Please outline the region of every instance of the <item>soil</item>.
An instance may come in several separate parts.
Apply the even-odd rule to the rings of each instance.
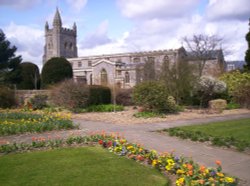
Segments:
[[[137,118],[133,115],[138,112],[138,110],[133,108],[134,107],[126,107],[124,111],[116,112],[103,113],[99,112],[72,114],[73,119],[79,119],[89,121],[99,121],[108,123],[119,124],[128,125],[135,124],[156,123],[167,121],[186,120],[190,119],[203,118],[207,118],[211,117],[222,116],[238,114],[245,114],[249,113],[250,116],[250,110],[246,109],[225,110],[221,113],[212,113],[207,110],[203,109],[185,109],[184,111],[177,114],[173,114],[165,115],[165,117],[142,118]]]

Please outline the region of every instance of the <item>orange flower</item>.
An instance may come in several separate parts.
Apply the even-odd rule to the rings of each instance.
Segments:
[[[199,182],[202,186],[205,182],[204,180],[199,180]]]
[[[216,163],[218,166],[221,166],[221,161],[217,160]]]
[[[200,171],[203,172],[205,171],[206,167],[202,165],[200,167]]]
[[[191,177],[193,175],[193,171],[191,170],[189,170],[188,173]]]
[[[187,164],[187,166],[188,170],[192,170],[193,168],[194,167],[190,164]]]

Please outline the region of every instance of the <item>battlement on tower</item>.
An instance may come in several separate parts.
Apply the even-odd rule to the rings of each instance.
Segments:
[[[76,35],[76,31],[72,29],[67,28],[63,28],[62,26],[61,31],[62,35],[63,34],[75,36]]]

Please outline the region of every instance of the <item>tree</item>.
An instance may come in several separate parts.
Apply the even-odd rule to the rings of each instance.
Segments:
[[[18,84],[21,80],[21,73],[19,64],[21,63],[21,56],[15,56],[15,53],[17,49],[15,46],[11,46],[11,43],[6,39],[5,35],[1,29],[0,30],[0,83],[5,84]]]
[[[249,29],[249,31],[246,35],[246,40],[248,44],[248,48],[246,52],[245,57],[246,65],[243,67],[248,71],[250,71],[250,27]],[[250,26],[250,18],[249,20],[249,26]]]
[[[43,67],[41,76],[42,78],[42,86],[45,87],[49,85],[53,85],[53,84],[57,83],[66,79],[69,79],[73,77],[73,72],[71,64],[64,58],[62,57],[54,57],[47,61]]]
[[[154,81],[156,77],[155,70],[155,62],[153,58],[150,58],[146,60],[144,65],[143,68],[143,80],[146,81]]]
[[[160,74],[160,81],[162,81],[165,85],[170,95],[174,96],[178,104],[181,103],[185,103],[189,102],[190,98],[191,97],[193,88],[197,78],[195,77],[194,72],[194,65],[190,64],[185,58],[180,58],[179,56],[177,63],[176,63],[171,66],[168,57],[165,57],[162,64]]]
[[[21,75],[22,81],[18,85],[18,89],[38,89],[40,84],[40,78],[39,69],[37,65],[30,62],[25,62],[20,64],[21,68]]]
[[[198,72],[199,77],[201,77],[203,72],[203,70],[208,60],[212,59],[215,57],[214,55],[217,50],[218,52],[222,39],[214,35],[213,36],[203,35],[199,34],[201,35],[194,35],[192,36],[194,37],[190,38],[185,37],[183,40],[186,47],[190,53],[191,60],[193,60],[197,62]]]

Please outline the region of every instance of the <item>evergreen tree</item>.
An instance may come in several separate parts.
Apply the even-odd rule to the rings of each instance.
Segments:
[[[21,68],[21,75],[22,81],[18,85],[18,89],[39,89],[40,82],[40,78],[39,69],[37,65],[30,62],[24,62],[20,64]]]
[[[6,38],[4,33],[0,28],[0,83],[3,84],[18,84],[21,80],[21,69],[20,71],[21,56],[15,56],[15,53],[17,49],[15,46],[11,46],[11,44]]]
[[[249,29],[249,31],[246,35],[246,40],[248,44],[248,48],[245,55],[245,59],[246,65],[244,66],[247,71],[250,71],[250,27]],[[250,26],[250,18],[249,20],[249,26]]]

